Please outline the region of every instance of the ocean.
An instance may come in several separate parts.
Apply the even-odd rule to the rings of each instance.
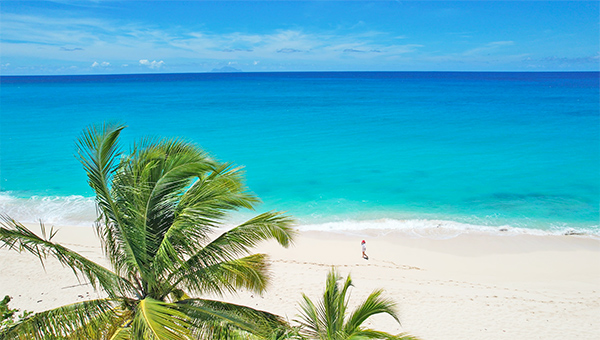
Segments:
[[[197,144],[218,159],[245,166],[247,186],[263,200],[257,211],[284,210],[296,218],[303,229],[322,230],[405,229],[419,235],[438,227],[465,232],[475,230],[541,234],[574,232],[600,236],[600,76],[598,72],[483,72],[304,72],[296,73],[230,73],[61,76],[0,76],[0,212],[27,223],[41,220],[48,224],[90,225],[95,217],[94,201],[83,170],[75,156],[75,141],[86,126],[109,121],[126,124],[121,144],[126,151],[132,141],[145,137],[179,137]]]

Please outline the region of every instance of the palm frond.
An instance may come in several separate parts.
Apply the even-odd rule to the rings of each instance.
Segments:
[[[206,263],[216,263],[233,259],[240,255],[248,254],[251,248],[257,245],[259,242],[272,239],[276,240],[285,247],[289,246],[293,241],[296,231],[291,227],[293,220],[286,216],[278,212],[267,212],[257,216],[246,222],[224,233],[204,247],[200,252],[190,258],[190,260],[195,261],[194,257],[202,257]]]
[[[213,162],[199,149],[193,145],[176,140],[167,140],[151,144],[138,153],[134,154],[128,162],[132,165],[124,168],[128,171],[123,171],[122,177],[131,179],[132,183],[122,187],[134,187],[137,192],[127,200],[134,202],[131,216],[137,215],[138,219],[135,224],[140,228],[139,233],[145,237],[141,241],[144,254],[143,261],[148,264],[141,270],[141,274],[148,283],[148,292],[157,290],[158,281],[167,273],[172,272],[176,265],[182,262],[182,258],[185,254],[178,245],[181,240],[171,236],[177,232],[169,232],[177,227],[173,224],[181,197],[192,183],[213,169]],[[194,245],[194,240],[185,240]]]
[[[190,144],[177,140],[162,140],[157,142],[145,141],[141,147],[135,146],[131,154],[123,159],[113,179],[112,186],[112,195],[119,204],[124,215],[122,228],[139,265],[135,270],[146,284],[143,289],[145,293],[155,290],[165,266],[170,267],[172,262],[177,262],[177,254],[168,243],[161,249],[166,233],[172,226],[178,201],[185,190],[198,177],[212,168],[212,163],[202,151]]]
[[[254,254],[238,259],[205,265],[201,257],[196,257],[197,263],[187,262],[191,265],[187,269],[182,268],[175,272],[169,281],[174,281],[172,285],[163,292],[160,296],[165,296],[180,286],[185,288],[190,291],[205,294],[214,294],[221,295],[226,292],[234,292],[241,287],[259,293],[265,290],[268,280],[268,264],[266,260],[267,256],[263,254]]]
[[[117,327],[112,333],[111,332],[107,338],[107,340],[130,340],[131,338],[131,329],[128,327]]]
[[[146,188],[138,193],[138,198],[142,206],[137,209],[141,213],[147,244],[146,249],[149,258],[153,258],[166,233],[173,223],[175,212],[182,196],[190,185],[198,178],[209,172],[214,168],[213,163],[203,151],[192,145],[179,140],[163,140],[148,146],[132,156],[129,161],[131,166],[125,169],[132,169],[130,175],[135,181],[136,187]]]
[[[254,204],[259,201],[256,197],[249,193],[243,183],[240,168],[234,168],[228,164],[216,164],[211,172],[199,178],[182,196],[177,208],[176,218],[167,236],[168,240],[178,252],[189,255],[196,254],[208,241],[210,232],[221,226],[222,220],[227,212],[241,208],[252,209]]]
[[[292,219],[275,212],[268,212],[260,215],[243,224],[224,233],[203,248],[184,262],[178,263],[178,268],[174,269],[166,279],[167,282],[174,282],[173,288],[183,281],[195,291],[202,291],[206,290],[218,293],[222,291],[214,280],[217,276],[210,274],[213,270],[225,275],[225,289],[229,290],[227,282],[231,282],[229,278],[236,278],[236,282],[262,282],[265,278],[259,280],[258,276],[266,274],[266,264],[262,256],[248,257],[241,262],[236,262],[239,255],[249,253],[250,248],[261,241],[275,238],[282,244],[286,246],[290,244],[296,232],[291,227]],[[244,268],[249,269],[253,268],[252,271],[247,271],[245,276],[236,275],[232,276],[236,272],[229,270],[233,264],[244,264]],[[255,290],[262,290],[265,284],[244,284],[244,287]],[[239,267],[236,273],[244,273]],[[246,278],[252,278],[256,278],[250,281]],[[239,281],[238,278],[244,278]]]
[[[26,251],[38,257],[42,263],[49,255],[55,258],[62,264],[71,268],[76,276],[82,275],[96,289],[101,288],[111,297],[122,295],[135,291],[132,284],[104,267],[61,245],[50,241],[56,233],[52,228],[48,236],[44,226],[41,222],[40,226],[43,234],[50,237],[44,238],[40,237],[21,224],[8,216],[0,215],[0,246],[19,251]]]
[[[351,314],[345,326],[345,332],[349,334],[359,330],[361,324],[365,322],[370,317],[379,314],[387,314],[391,316],[399,323],[400,323],[395,307],[397,305],[391,300],[382,298],[381,295],[384,291],[380,289],[371,293],[364,302],[361,303]]]
[[[350,315],[346,323],[344,320],[349,300],[349,289],[353,285],[349,274],[343,284],[337,284],[342,278],[333,267],[327,276],[325,291],[323,295],[323,299],[316,304],[303,294],[303,299],[300,303],[300,320],[297,320],[301,328],[300,333],[310,339],[332,340],[365,339],[417,339],[409,335],[404,334],[394,335],[384,332],[361,328],[362,324],[370,317],[382,313],[388,314],[399,322],[395,309],[395,303],[390,300],[381,298],[382,290],[377,290],[371,293]]]
[[[310,298],[304,294],[302,294],[303,299],[300,303],[301,314],[299,316],[301,320],[296,320],[300,325],[303,329],[303,333],[308,336],[314,339],[320,338],[320,335],[323,334],[326,327],[322,320],[319,316],[319,312],[317,308]]]
[[[132,337],[136,339],[160,340],[183,339],[191,339],[189,318],[179,310],[178,306],[146,297],[137,304],[133,321],[131,327]]]
[[[65,340],[78,340],[82,339],[91,340],[103,340],[110,337],[119,326],[124,323],[124,317],[114,310],[112,310],[106,313],[101,314],[89,319],[84,325],[72,331],[69,335],[64,337]]]
[[[98,234],[102,241],[104,249],[116,272],[121,275],[123,269],[127,270],[129,278],[139,268],[144,267],[137,257],[141,252],[132,246],[131,239],[140,234],[129,228],[125,222],[126,216],[122,210],[124,201],[117,202],[113,196],[111,182],[119,168],[118,159],[121,154],[118,145],[118,140],[121,132],[125,127],[121,125],[115,125],[105,124],[101,126],[92,126],[86,129],[78,140],[78,157],[88,175],[88,182],[96,194],[96,201],[101,213],[97,227]]]
[[[218,334],[222,332],[232,333],[246,332],[260,338],[270,337],[274,333],[281,331],[282,328],[288,327],[287,323],[278,316],[267,312],[258,310],[249,307],[223,302],[204,299],[190,299],[177,302],[181,311],[189,317],[197,328],[198,334],[211,339],[210,334]]]
[[[90,322],[103,325],[109,325],[113,322],[118,319],[113,309],[116,302],[111,299],[100,299],[80,302],[64,306],[54,309],[34,314],[0,332],[0,339],[52,339],[66,338],[79,331],[83,333],[83,329],[90,330],[86,335],[93,336],[98,334],[98,329],[92,331],[88,327]]]
[[[198,215],[199,208],[202,216],[217,220],[222,217],[227,212],[237,210],[240,208],[253,209],[254,204],[260,201],[257,197],[250,193],[244,184],[243,177],[243,172],[241,167],[235,167],[231,164],[227,163],[215,164],[211,172],[200,178],[185,194],[182,198],[180,209],[180,215],[184,215],[186,209],[195,211],[194,215]]]
[[[349,274],[341,289],[338,285],[338,281],[342,278],[333,267],[327,276],[325,293],[323,295],[323,303],[318,306],[319,314],[325,327],[328,337],[331,338],[337,337],[339,333],[343,330],[344,319],[347,301],[346,300],[346,294],[352,282]]]

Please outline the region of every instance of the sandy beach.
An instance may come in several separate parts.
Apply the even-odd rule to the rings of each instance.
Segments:
[[[222,299],[283,315],[291,320],[296,318],[297,304],[303,292],[314,300],[321,296],[327,271],[334,265],[344,276],[351,273],[354,283],[350,303],[352,307],[376,288],[385,288],[385,295],[398,303],[402,325],[397,324],[391,317],[383,316],[370,320],[367,325],[390,332],[407,332],[426,340],[475,339],[596,339],[600,333],[600,240],[583,236],[492,235],[481,233],[472,233],[446,238],[417,237],[399,233],[367,230],[349,233],[301,232],[293,248],[284,249],[273,243],[261,244],[256,251],[270,254],[272,278],[270,288],[262,296],[245,292]],[[48,261],[44,270],[35,256],[2,249],[0,253],[0,294],[12,296],[11,307],[23,310],[39,311],[98,296],[89,285],[76,279],[70,270],[53,261]],[[56,239],[64,245],[106,265],[98,240],[92,228],[61,226]],[[360,242],[364,238],[367,242],[369,261],[361,258]],[[33,225],[34,232],[40,228]]]

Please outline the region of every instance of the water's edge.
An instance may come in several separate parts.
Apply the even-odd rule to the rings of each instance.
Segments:
[[[499,225],[481,225],[442,219],[412,218],[402,219],[387,216],[382,212],[377,218],[373,218],[376,213],[362,219],[351,216],[329,216],[325,218],[316,218],[309,216],[295,216],[297,228],[302,231],[322,231],[358,235],[365,231],[373,231],[377,234],[383,235],[389,232],[398,232],[413,237],[421,237],[438,239],[451,238],[462,234],[481,233],[492,235],[575,235],[600,239],[600,227],[596,225],[583,228],[579,228],[567,225],[555,226],[548,226],[544,229],[535,228],[517,227],[509,224]],[[23,223],[32,224],[43,223],[50,226],[74,226],[89,227],[93,225],[96,218],[96,207],[94,198],[73,195],[65,197],[45,197],[17,198],[4,194],[0,194],[0,210],[2,214]],[[251,217],[258,212],[234,212],[225,223],[226,227],[238,224]]]

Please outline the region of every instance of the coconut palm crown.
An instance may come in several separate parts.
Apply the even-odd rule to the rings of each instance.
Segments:
[[[379,289],[374,291],[352,312],[347,316],[349,293],[349,289],[353,285],[350,275],[341,283],[342,278],[333,267],[327,276],[325,289],[322,300],[316,304],[303,293],[303,299],[300,303],[300,320],[301,334],[308,339],[328,340],[375,339],[400,339],[409,340],[418,338],[404,334],[394,335],[384,332],[366,328],[361,325],[369,318],[378,314],[387,314],[399,322],[399,318],[395,309],[396,305],[393,301],[381,297],[383,290]]]
[[[222,226],[227,213],[242,208],[252,209],[259,200],[244,187],[241,169],[214,160],[196,146],[177,139],[145,140],[135,144],[128,154],[121,154],[118,143],[123,126],[106,125],[87,128],[78,141],[78,154],[96,198],[99,216],[95,227],[112,268],[108,269],[89,260],[75,252],[52,241],[55,231],[46,232],[42,224],[42,235],[38,236],[13,219],[4,215],[0,232],[0,245],[13,249],[30,252],[42,259],[52,255],[105,294],[105,298],[81,302],[38,313],[0,332],[0,339],[191,339],[229,337],[267,337],[278,327],[284,324],[280,318],[269,313],[233,304],[191,296],[217,295],[242,289],[260,293],[267,287],[268,265],[266,254],[250,254],[251,248],[261,241],[273,239],[285,247],[291,244],[294,233],[291,218],[277,212],[263,213],[217,236],[213,232]]]

